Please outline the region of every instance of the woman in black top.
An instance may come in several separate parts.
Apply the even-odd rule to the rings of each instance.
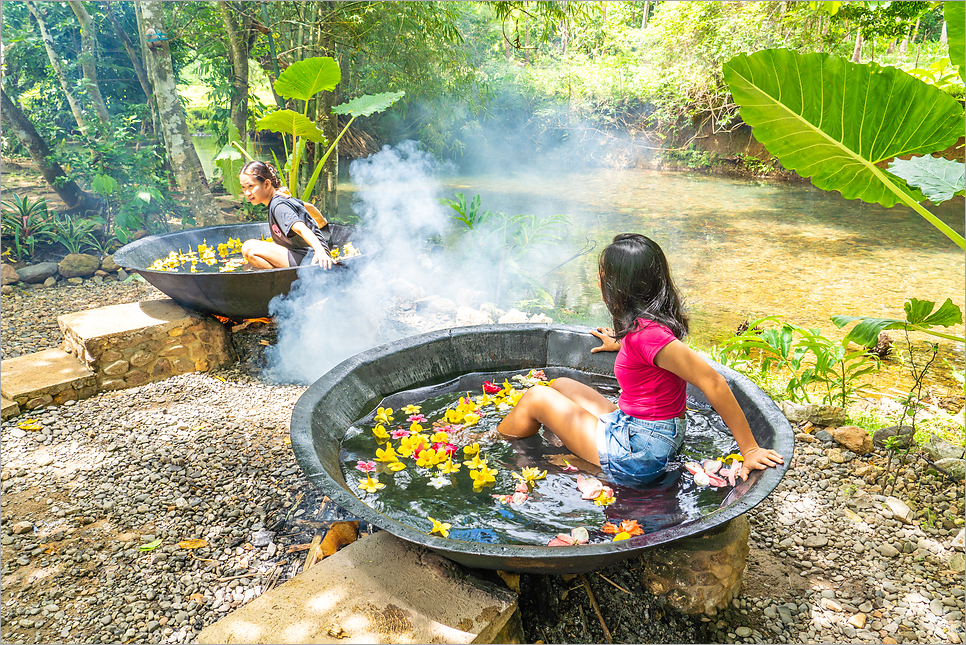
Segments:
[[[260,161],[251,161],[244,166],[239,177],[243,194],[254,204],[266,204],[269,208],[269,220],[273,243],[251,238],[243,243],[242,253],[246,261],[255,269],[264,269],[293,267],[306,264],[319,265],[328,270],[334,263],[329,253],[327,235],[318,225],[299,200],[295,199],[284,192],[276,170],[270,165]],[[308,262],[309,251],[313,252]]]

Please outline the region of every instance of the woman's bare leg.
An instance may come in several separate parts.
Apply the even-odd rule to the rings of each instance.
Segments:
[[[251,239],[244,242],[242,246],[242,254],[246,261],[255,269],[261,269],[284,268],[289,267],[288,251],[280,245],[262,240]]]
[[[543,424],[562,440],[565,446],[582,459],[591,463],[600,464],[596,439],[597,413],[584,407],[565,393],[570,393],[602,414],[617,408],[592,389],[570,379],[559,379],[550,387],[536,386],[529,389],[498,427],[499,432],[507,437],[522,438],[533,436]],[[602,401],[596,399],[592,394],[597,394]]]

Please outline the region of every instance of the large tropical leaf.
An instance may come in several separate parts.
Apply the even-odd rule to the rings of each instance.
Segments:
[[[920,189],[927,198],[935,204],[950,200],[954,195],[962,194],[966,185],[966,164],[928,155],[904,160],[897,159],[888,167],[891,173],[905,180],[909,186]]]
[[[280,74],[274,85],[275,92],[285,98],[291,98],[306,101],[317,93],[323,91],[331,91],[337,86],[341,79],[341,73],[338,65],[331,57],[313,57],[292,64]]]
[[[362,116],[366,116],[386,110],[394,103],[405,95],[404,91],[389,92],[372,95],[364,95],[332,108],[333,114],[348,114],[354,117]]]
[[[936,312],[932,313],[935,302],[912,298],[903,305],[907,316],[905,320],[896,319],[838,315],[832,316],[831,320],[837,327],[841,328],[854,321],[860,321],[845,337],[844,342],[852,341],[871,348],[876,345],[879,333],[885,330],[900,329],[923,332],[943,338],[963,342],[962,338],[934,331],[932,327],[938,326],[949,327],[963,322],[961,309],[948,298]]]
[[[319,143],[325,142],[324,134],[313,121],[303,115],[288,109],[273,112],[259,119],[256,123],[256,128],[292,135],[297,137],[302,136],[311,141]]]
[[[214,162],[220,170],[222,175],[222,185],[235,199],[241,195],[241,188],[239,178],[239,174],[245,163],[245,159],[239,150],[232,144],[241,140],[235,124],[230,124],[227,143],[214,158]]]
[[[752,126],[756,138],[787,167],[810,179],[819,189],[840,191],[844,197],[890,207],[899,202],[919,201],[923,198],[874,165],[901,155],[932,152],[953,145],[962,134],[963,108],[949,95],[895,68],[855,64],[828,54],[801,54],[788,50],[778,49],[737,56],[724,64],[724,75],[745,122]]]
[[[948,1],[943,3],[944,18],[946,22],[950,64],[958,66],[960,78],[966,82],[966,61],[964,61],[964,49],[966,49],[966,10],[966,3],[959,1]]]

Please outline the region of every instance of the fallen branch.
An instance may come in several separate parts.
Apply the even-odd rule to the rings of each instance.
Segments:
[[[606,643],[613,643],[612,638],[609,630],[606,625],[588,580],[584,574],[579,574],[582,580],[590,600],[592,606],[597,616],[603,631]]]
[[[633,595],[632,593],[601,574],[599,572],[597,575],[616,588],[620,590],[629,595]]]

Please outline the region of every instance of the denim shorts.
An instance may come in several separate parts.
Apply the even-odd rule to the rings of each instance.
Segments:
[[[675,418],[664,420],[645,420],[630,416],[618,409],[600,416],[597,426],[597,447],[604,476],[612,482],[632,487],[647,484],[663,473],[668,462],[683,444],[687,423],[685,418]]]

